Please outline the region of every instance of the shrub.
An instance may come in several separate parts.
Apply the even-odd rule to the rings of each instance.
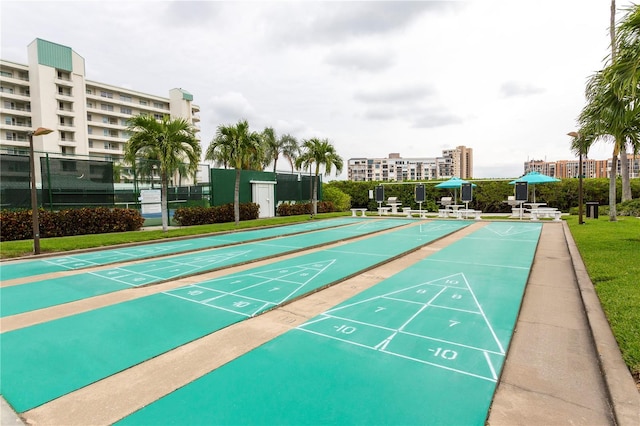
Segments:
[[[234,204],[231,203],[220,206],[206,207],[184,207],[176,209],[174,215],[174,220],[182,226],[188,226],[231,222],[235,221],[234,210]],[[240,215],[240,220],[250,220],[259,218],[259,205],[254,203],[242,203],[239,205]]]
[[[290,216],[307,214],[311,214],[313,208],[312,203],[299,203],[293,204],[287,203],[283,203],[278,206],[276,212],[278,216]],[[327,213],[336,211],[332,202],[326,201],[318,201],[317,207],[318,209],[318,213]]]
[[[144,223],[144,219],[138,210],[130,209],[98,207],[100,208],[87,208],[63,210],[54,212],[39,209],[39,229],[41,238],[131,231],[140,229]],[[33,238],[32,225],[32,210],[23,210],[19,211],[0,211],[0,240],[7,241],[29,239]]]
[[[640,199],[634,199],[627,201],[623,202],[617,205],[616,211],[617,215],[624,216],[631,216],[640,217]]]
[[[323,189],[323,200],[327,202],[332,202],[336,211],[348,211],[351,207],[351,197],[347,194],[342,191],[338,188],[330,185],[326,185]]]

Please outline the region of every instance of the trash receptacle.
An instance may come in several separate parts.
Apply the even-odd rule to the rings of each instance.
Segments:
[[[598,214],[598,209],[599,203],[597,202],[587,202],[586,205],[586,214],[587,218],[592,218],[596,219],[599,217]]]

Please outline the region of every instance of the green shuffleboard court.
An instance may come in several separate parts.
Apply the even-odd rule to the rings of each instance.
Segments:
[[[403,227],[381,235],[375,235],[359,241],[347,242],[337,247],[308,254],[167,292],[149,296],[1,334],[1,393],[18,413],[28,410],[203,336],[298,297],[339,281],[422,246],[436,239],[469,225],[467,221],[418,223],[414,226]]]
[[[263,424],[296,425],[311,424],[484,425],[513,331],[541,228],[541,224],[499,223],[492,223],[328,311],[136,412],[116,424],[126,425],[201,424]]]
[[[86,268],[120,262],[180,253],[190,251],[206,249],[255,240],[275,237],[351,224],[363,220],[354,218],[339,218],[267,228],[227,233],[205,237],[197,237],[175,241],[158,242],[134,246],[103,250],[24,261],[10,261],[2,264],[0,273],[2,280],[8,280],[49,273]]]
[[[132,287],[151,284],[217,269],[338,241],[342,239],[360,236],[416,222],[409,220],[365,220],[351,225],[326,229],[321,232],[312,232],[269,239],[261,239],[256,242],[188,253],[183,255],[168,258],[164,257],[149,260],[139,263],[91,272],[86,272],[64,277],[45,279],[24,284],[0,288],[0,317],[5,317],[100,295]]]

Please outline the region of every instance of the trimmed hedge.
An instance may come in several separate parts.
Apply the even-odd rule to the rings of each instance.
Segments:
[[[52,212],[40,209],[39,213],[40,237],[42,238],[130,231],[139,230],[145,221],[138,210],[131,209],[98,207],[99,208],[85,208],[64,210]],[[29,239],[33,238],[32,223],[32,210],[8,211],[0,211],[0,241],[9,241]]]
[[[322,185],[325,192],[328,187],[333,187],[338,189],[351,197],[351,207],[356,208],[365,208],[376,212],[377,202],[368,198],[369,190],[374,190],[375,186],[384,183],[385,199],[391,196],[397,197],[402,206],[417,209],[418,205],[415,201],[414,189],[417,182],[398,183],[380,182],[331,181]],[[511,211],[511,207],[506,203],[507,197],[514,194],[514,186],[509,184],[509,180],[495,180],[484,179],[472,181],[478,186],[473,188],[473,200],[468,207],[488,213],[506,213]],[[578,205],[578,189],[579,179],[563,179],[557,183],[535,185],[536,200],[565,212]],[[608,205],[608,197],[609,179],[603,178],[584,179],[584,201],[598,202],[602,206]],[[455,195],[453,190],[435,188],[435,182],[425,180],[426,200],[422,206],[424,210],[437,211],[440,197]],[[640,198],[640,179],[636,178],[630,180],[633,199]],[[621,179],[617,180],[617,203],[621,197]],[[458,197],[461,195],[458,189]]]
[[[185,207],[176,209],[173,217],[176,222],[182,226],[187,226],[233,222],[235,221],[234,210],[234,204],[231,203],[220,206],[206,207]],[[255,203],[241,203],[239,206],[241,221],[257,219],[259,216],[259,205]]]
[[[312,203],[295,203],[297,204],[282,203],[277,207],[276,212],[278,216],[290,216],[307,214],[311,214],[313,210],[313,206]],[[327,213],[334,212],[335,210],[333,203],[328,201],[318,201],[317,206],[318,213]]]

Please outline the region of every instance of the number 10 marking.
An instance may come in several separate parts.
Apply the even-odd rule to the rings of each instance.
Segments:
[[[336,326],[334,326],[337,332],[345,334],[351,334],[356,331],[356,327],[348,326],[344,325]]]
[[[457,356],[458,355],[456,351],[447,349],[443,350],[442,348],[438,348],[436,349],[430,349],[428,350],[434,353],[432,354],[436,357],[440,357],[447,360],[454,360]]]

